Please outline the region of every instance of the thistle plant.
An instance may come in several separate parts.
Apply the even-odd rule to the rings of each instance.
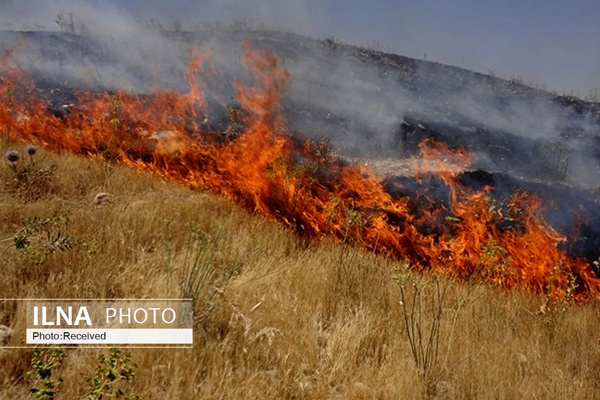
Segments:
[[[17,162],[19,161],[20,157],[19,152],[15,150],[10,150],[5,153],[5,157],[7,160],[7,161],[11,163],[11,165],[13,168],[14,169]]]
[[[26,163],[21,157],[19,151],[13,149],[9,150],[5,153],[5,158],[9,163],[13,173],[13,179],[8,182],[6,188],[11,192],[27,200],[36,200],[51,191],[53,186],[52,183],[54,172],[54,165],[42,167],[39,161],[35,158],[38,150],[36,146],[29,144],[24,148],[24,153],[28,155],[29,160]]]
[[[37,152],[37,147],[33,145],[30,144],[25,147],[25,151],[30,157],[30,162],[33,163],[33,158],[34,156]]]

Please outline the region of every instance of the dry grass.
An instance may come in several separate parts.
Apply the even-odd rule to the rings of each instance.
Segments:
[[[41,165],[55,165],[50,184],[34,196],[14,189],[13,172],[4,159],[0,165],[0,205],[1,297],[180,297],[185,289],[196,297],[193,349],[132,349],[136,377],[125,385],[127,392],[148,399],[286,399],[421,399],[600,399],[600,344],[598,336],[600,309],[596,303],[569,307],[558,317],[538,313],[544,300],[527,293],[505,291],[472,283],[461,285],[412,274],[407,267],[347,245],[328,242],[308,243],[278,226],[251,214],[212,194],[191,191],[176,184],[121,167],[69,155],[39,154]],[[409,295],[415,284],[422,290],[423,308],[418,317],[425,333],[433,322],[439,326],[435,372],[427,383],[416,366],[407,333],[400,289],[393,274]],[[97,349],[69,349],[53,375],[63,377],[55,398],[74,399],[90,392],[82,376],[94,374]],[[31,349],[0,349],[0,399],[27,398],[33,382],[24,376],[31,368]],[[44,229],[72,239],[73,247],[48,251],[42,235],[32,235],[29,250],[16,250],[13,239],[33,217],[49,221]],[[21,333],[24,326],[15,326],[25,309],[0,303],[0,322]],[[435,313],[433,292],[437,284],[444,290],[440,314]],[[96,193],[110,192],[111,201],[95,206]],[[190,281],[193,264],[201,266],[203,273]],[[24,339],[13,333],[8,344],[17,344]],[[20,146],[3,142],[1,152]]]

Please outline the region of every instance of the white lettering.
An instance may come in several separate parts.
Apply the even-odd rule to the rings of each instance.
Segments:
[[[127,314],[123,314],[123,308],[119,308],[120,319],[120,323],[123,323],[123,317],[126,316],[127,318],[127,323],[130,323],[131,321],[131,317],[130,310],[131,309],[127,308]]]
[[[116,309],[114,308],[107,308],[106,311],[106,323],[109,324],[110,320],[116,316]],[[112,310],[112,314],[111,312]]]
[[[167,308],[163,311],[162,316],[163,322],[169,324],[173,323],[176,318],[176,314],[174,310],[170,308]],[[170,310],[171,311],[173,318],[169,321],[168,322],[165,318],[165,313]]]
[[[91,326],[92,324],[91,319],[88,313],[87,308],[87,307],[83,306],[85,307],[80,307],[79,312],[75,321],[75,325],[79,325],[79,321],[81,320],[85,320],[87,324]]]
[[[146,310],[142,308],[139,308],[135,310],[134,315],[134,320],[139,324],[140,324],[144,323],[147,319],[148,315]],[[140,310],[144,313],[144,319],[141,321],[138,320],[137,315]]]
[[[153,311],[153,323],[156,323],[156,311],[160,310],[160,308],[151,308],[149,309]]]
[[[55,325],[54,324],[54,322],[50,321],[47,320],[46,309],[45,305],[43,308],[42,306],[42,325],[47,326]]]
[[[72,319],[72,308],[70,305],[68,308],[68,316],[65,312],[62,307],[58,306],[57,308],[56,306],[57,316],[57,325],[61,325],[61,316],[68,325],[72,325],[73,324]]]

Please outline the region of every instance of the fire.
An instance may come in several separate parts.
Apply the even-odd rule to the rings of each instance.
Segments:
[[[499,205],[492,201],[485,191],[475,192],[460,185],[456,177],[470,163],[470,154],[463,150],[451,150],[444,143],[422,142],[418,179],[440,178],[449,189],[449,201],[446,207],[434,204],[425,192],[415,198],[391,196],[377,176],[366,169],[335,158],[314,141],[301,142],[289,138],[279,104],[290,77],[281,61],[270,52],[254,50],[244,44],[246,65],[256,81],[252,87],[237,81],[234,85],[243,111],[243,131],[239,137],[226,137],[228,132],[211,132],[204,124],[207,102],[202,90],[205,61],[201,53],[192,51],[192,61],[186,75],[190,90],[186,93],[167,90],[155,90],[147,94],[83,91],[76,93],[78,101],[63,114],[52,113],[22,70],[8,67],[8,57],[3,57],[0,72],[0,131],[7,137],[38,144],[52,150],[105,158],[182,182],[191,187],[219,193],[253,211],[286,225],[299,234],[318,239],[328,236],[357,243],[369,250],[409,261],[415,268],[447,275],[459,280],[476,279],[508,288],[524,288],[539,293],[548,292],[559,300],[574,286],[576,300],[583,301],[599,297],[600,282],[587,262],[571,256],[558,245],[566,240],[543,220],[539,198],[518,192],[507,204]]]

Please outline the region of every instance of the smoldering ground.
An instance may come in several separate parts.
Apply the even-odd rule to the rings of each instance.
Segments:
[[[38,10],[53,28],[53,32],[41,29],[18,32],[7,30],[0,33],[0,50],[11,53],[6,62],[27,71],[42,86],[69,88],[144,93],[158,88],[185,91],[189,88],[185,73],[195,48],[204,59],[203,90],[208,101],[207,117],[212,121],[222,120],[230,104],[235,103],[234,81],[250,81],[251,77],[244,67],[243,43],[273,51],[292,76],[282,98],[282,108],[287,120],[290,134],[302,137],[329,138],[335,151],[342,157],[391,160],[415,156],[418,141],[433,137],[455,147],[466,147],[474,153],[473,169],[495,174],[498,196],[506,196],[517,187],[531,189],[545,200],[550,222],[564,233],[571,232],[576,220],[590,221],[574,235],[585,250],[578,253],[597,256],[600,235],[593,228],[600,219],[596,190],[600,185],[600,105],[559,97],[514,81],[495,78],[462,69],[347,45],[332,38],[317,40],[286,31],[264,29],[243,21],[232,24],[212,23],[180,25],[139,18],[102,2],[79,4],[71,13],[73,2],[59,2]],[[48,100],[58,109],[73,98],[58,95]],[[12,8],[20,10],[16,2]]]

